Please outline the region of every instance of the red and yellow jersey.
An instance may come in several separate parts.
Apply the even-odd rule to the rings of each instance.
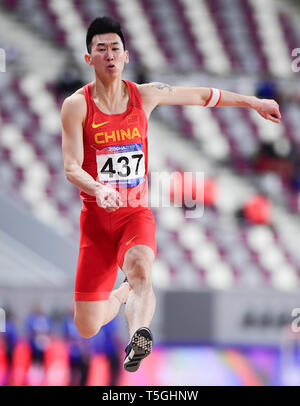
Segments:
[[[147,181],[148,167],[148,153],[147,130],[148,125],[147,118],[143,109],[141,96],[136,85],[132,82],[128,81],[124,81],[128,87],[129,95],[129,100],[127,109],[124,113],[109,115],[102,112],[94,102],[92,94],[92,82],[83,87],[87,106],[87,112],[83,130],[84,158],[82,168],[87,172],[96,180],[102,183],[111,185],[117,189],[121,194],[123,202],[134,207],[141,205],[146,205],[148,185]],[[88,201],[95,201],[95,197],[81,191],[81,199]]]

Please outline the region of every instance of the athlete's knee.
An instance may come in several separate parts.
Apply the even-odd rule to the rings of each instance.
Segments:
[[[154,258],[153,252],[149,247],[143,246],[134,246],[126,252],[124,263],[124,270],[127,276],[130,285],[133,290],[146,289],[152,289],[151,274],[151,270]]]
[[[133,289],[142,287],[145,288],[150,288],[151,286],[151,265],[147,260],[140,258],[136,258],[131,261],[130,267],[128,267],[127,273],[128,279],[130,284]]]
[[[74,317],[74,321],[78,331],[81,337],[86,338],[90,338],[97,334],[100,331],[101,325],[97,324],[92,320],[87,317],[83,317],[75,314]]]

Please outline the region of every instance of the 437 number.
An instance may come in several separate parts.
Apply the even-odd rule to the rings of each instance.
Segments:
[[[134,154],[132,155],[131,156],[132,160],[136,160],[131,162],[127,156],[121,156],[115,161],[117,164],[121,164],[121,170],[118,170],[114,169],[114,163],[112,157],[108,158],[107,160],[100,171],[101,173],[106,174],[110,177],[113,177],[114,173],[121,177],[127,177],[131,175],[133,170],[134,175],[138,175],[138,173],[140,162],[143,157],[143,154]]]

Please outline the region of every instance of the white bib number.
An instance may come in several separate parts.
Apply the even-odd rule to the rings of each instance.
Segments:
[[[142,182],[145,174],[145,161],[144,154],[142,150],[142,144],[127,144],[129,145],[124,145],[112,147],[107,147],[97,152],[97,172],[99,181],[113,183],[123,186],[131,187],[137,185]]]

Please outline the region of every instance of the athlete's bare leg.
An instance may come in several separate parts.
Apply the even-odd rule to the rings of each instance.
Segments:
[[[89,338],[98,333],[101,327],[113,319],[118,314],[122,304],[126,303],[130,289],[129,284],[125,281],[119,288],[112,291],[109,300],[103,301],[75,301],[74,320],[80,335],[85,338]]]
[[[142,327],[149,327],[155,310],[156,300],[152,287],[151,270],[154,260],[154,255],[153,251],[150,247],[143,245],[135,245],[126,252],[122,268],[126,275],[131,289],[128,296],[125,307],[125,315],[128,321],[130,338],[132,337],[136,330]]]

